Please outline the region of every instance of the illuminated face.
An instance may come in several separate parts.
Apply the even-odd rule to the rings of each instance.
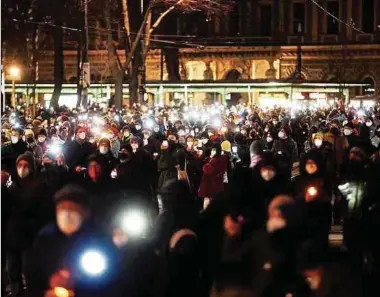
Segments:
[[[29,163],[25,160],[20,160],[17,164],[17,172],[20,178],[24,178],[28,176],[30,172],[30,167]]]
[[[58,228],[66,235],[70,235],[78,231],[80,228],[84,219],[84,212],[80,206],[73,202],[69,201],[62,201],[57,205],[56,210],[56,217]]]
[[[102,173],[102,169],[100,165],[96,162],[95,161],[91,161],[88,167],[88,174],[91,179],[91,180],[95,181],[99,179]]]
[[[311,159],[307,160],[307,161],[305,165],[305,169],[307,173],[311,175],[317,172],[318,168],[317,164],[312,160]]]
[[[271,166],[265,166],[261,168],[260,173],[261,177],[266,181],[270,181],[275,177],[276,173],[275,169]]]

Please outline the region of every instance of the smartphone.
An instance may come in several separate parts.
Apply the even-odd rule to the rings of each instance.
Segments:
[[[154,155],[152,156],[157,157],[158,155],[158,153],[156,152],[152,154]]]
[[[232,150],[233,153],[237,153],[238,151],[238,147],[237,146],[233,146],[232,149]]]

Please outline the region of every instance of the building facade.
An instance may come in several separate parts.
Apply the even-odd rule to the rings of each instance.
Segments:
[[[351,96],[360,95],[380,96],[380,0],[237,0],[232,10],[224,15],[214,16],[201,13],[190,14],[186,16],[178,15],[176,28],[177,34],[164,38],[182,45],[185,40],[197,47],[183,47],[178,50],[181,80],[225,80],[233,83],[240,80],[269,79],[289,80],[296,71],[300,51],[302,59],[302,78],[306,80],[344,82],[350,81],[367,83],[369,87],[357,89]],[[95,83],[111,83],[112,79],[108,54],[105,48],[95,46],[96,40],[92,40],[93,47],[89,52],[89,60],[91,67],[91,81]],[[160,49],[156,48],[150,51],[146,60],[146,80],[167,80],[168,76]],[[38,80],[42,82],[53,82],[53,52],[46,52],[38,62]],[[73,83],[77,81],[77,51],[68,49],[64,54],[65,81]],[[121,63],[125,62],[125,51],[120,49],[118,53]],[[154,39],[164,39],[158,35]]]

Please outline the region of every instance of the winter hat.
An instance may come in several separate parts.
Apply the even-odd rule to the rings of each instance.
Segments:
[[[254,140],[250,146],[250,155],[253,156],[254,156],[263,152],[264,148],[263,142],[260,140],[256,140],[255,142]]]
[[[32,153],[28,151],[27,151],[19,156],[18,157],[16,161],[16,168],[18,164],[18,163],[23,160],[27,162],[30,166],[30,169],[33,173],[35,170],[35,162],[34,157]]]
[[[32,135],[34,138],[34,134],[33,130],[29,129],[25,129],[24,133],[27,138],[28,135]]]
[[[111,143],[110,139],[106,137],[103,137],[99,139],[98,143],[99,147],[101,144],[105,144],[109,147],[111,147]]]
[[[229,152],[231,152],[231,143],[227,140],[226,140],[222,142],[221,145],[222,151]]]
[[[123,134],[126,130],[127,131],[131,132],[131,129],[129,125],[125,125],[122,129]]]
[[[75,135],[79,134],[79,133],[83,132],[87,133],[87,130],[83,127],[78,127],[75,132]]]
[[[64,201],[69,201],[78,204],[87,208],[90,206],[90,200],[87,191],[83,188],[77,185],[73,184],[68,184],[58,191],[54,196],[54,198],[56,205]]]
[[[40,129],[38,133],[38,136],[43,136],[47,137],[47,131],[44,129]]]

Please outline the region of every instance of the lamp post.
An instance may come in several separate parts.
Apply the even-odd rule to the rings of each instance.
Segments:
[[[20,70],[17,66],[13,66],[9,69],[9,73],[11,77],[12,81],[12,99],[11,103],[14,108],[16,107],[15,87],[15,80],[20,78]]]

